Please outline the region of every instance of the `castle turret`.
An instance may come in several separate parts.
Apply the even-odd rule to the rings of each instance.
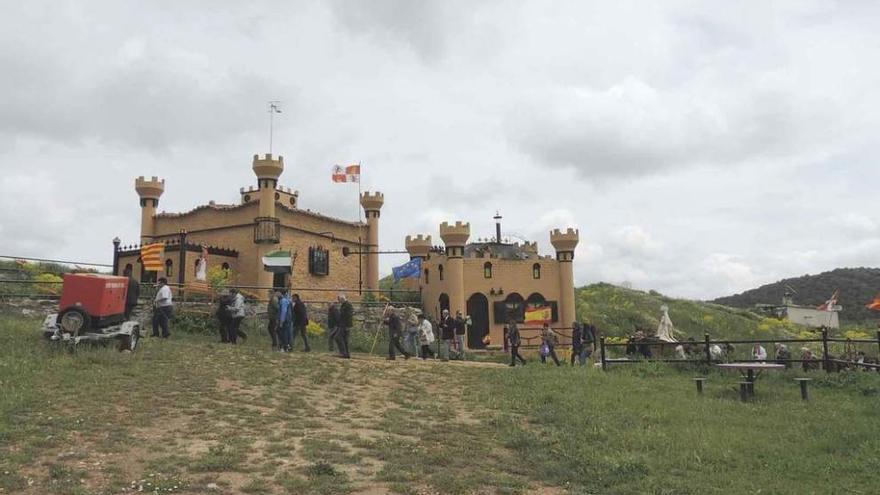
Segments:
[[[405,247],[410,256],[410,259],[420,258],[425,259],[427,258],[432,248],[432,238],[430,235],[424,236],[420,234],[414,237],[412,236],[407,236],[405,240]]]
[[[362,194],[360,198],[360,203],[364,209],[368,230],[366,248],[367,253],[366,274],[366,289],[378,290],[379,257],[378,253],[379,237],[379,225],[380,211],[384,203],[384,195],[380,192],[371,193],[368,191]]]
[[[164,191],[164,181],[155,176],[150,179],[141,176],[136,178],[135,185],[136,190],[140,198],[140,205],[142,210],[141,219],[141,242],[146,243],[152,241],[155,236],[155,218],[156,212],[160,198]]]
[[[258,180],[259,217],[275,217],[275,195],[278,179],[283,172],[284,168],[283,156],[278,156],[277,159],[273,159],[272,154],[267,154],[262,158],[258,155],[254,155],[252,168]]]
[[[556,251],[557,260],[559,264],[560,300],[559,314],[561,322],[564,326],[570,325],[575,321],[576,315],[574,292],[573,262],[575,249],[579,241],[579,232],[575,229],[569,228],[564,232],[557,229],[550,232],[550,240]]]
[[[446,266],[448,295],[449,297],[450,311],[453,315],[457,310],[466,313],[464,290],[464,249],[470,234],[470,224],[457,221],[453,226],[444,221],[440,226],[440,235],[445,245],[447,259]]]

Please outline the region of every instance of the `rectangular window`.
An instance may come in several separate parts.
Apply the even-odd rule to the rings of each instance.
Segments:
[[[329,251],[320,247],[309,247],[309,271],[311,275],[325,276],[329,274]]]

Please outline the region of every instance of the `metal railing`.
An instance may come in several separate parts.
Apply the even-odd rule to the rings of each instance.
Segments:
[[[845,360],[835,358],[829,351],[830,344],[844,344],[848,346],[859,344],[875,344],[878,349],[878,361],[880,361],[880,331],[877,331],[877,339],[850,339],[829,337],[827,330],[822,330],[819,338],[799,339],[761,339],[711,340],[707,332],[702,342],[696,341],[668,342],[643,340],[632,340],[628,342],[607,342],[605,335],[599,338],[599,351],[602,370],[607,370],[608,365],[645,362],[684,363],[711,365],[721,361],[712,355],[711,348],[715,345],[724,347],[728,345],[739,344],[792,344],[796,343],[813,344],[822,344],[822,356],[818,358],[810,358],[802,359],[770,357],[763,359],[736,359],[737,362],[776,362],[781,364],[792,363],[821,363],[824,370],[831,372],[842,367],[853,366],[880,370],[880,364],[855,361],[851,359]],[[660,357],[654,358],[652,352],[650,356],[645,355],[643,348],[660,347],[661,352],[668,347],[673,349],[680,345],[699,350],[699,357],[685,359]],[[635,351],[626,355],[634,355],[637,359],[623,358],[612,358],[608,356],[610,347],[634,347]],[[698,354],[692,351],[691,355]]]

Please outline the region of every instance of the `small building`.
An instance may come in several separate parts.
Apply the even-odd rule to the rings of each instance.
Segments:
[[[792,323],[813,328],[820,328],[839,329],[839,313],[843,308],[836,304],[829,303],[827,309],[796,305],[793,299],[793,292],[787,289],[780,305],[766,304],[760,304],[756,305],[756,309],[760,312],[782,320],[786,320]]]
[[[574,293],[573,264],[575,248],[579,240],[579,231],[570,228],[565,231],[557,230],[550,232],[550,241],[556,252],[556,257],[539,255],[537,242],[511,243],[501,241],[500,223],[496,224],[496,236],[494,240],[469,243],[470,227],[468,223],[456,222],[452,224],[444,222],[438,227],[444,248],[433,247],[431,235],[406,236],[406,247],[411,259],[422,258],[422,272],[414,289],[420,290],[422,305],[425,311],[437,318],[445,308],[454,314],[458,311],[470,316],[472,323],[469,329],[466,345],[472,349],[484,347],[487,334],[492,346],[502,346],[504,336],[503,328],[509,316],[523,324],[526,311],[531,307],[549,307],[551,311],[551,325],[555,328],[570,328],[576,313]],[[530,336],[535,334],[526,329],[522,334]]]
[[[366,222],[353,222],[330,217],[298,207],[299,192],[279,186],[279,178],[284,170],[283,156],[254,155],[252,165],[257,184],[240,190],[240,203],[227,205],[211,202],[187,212],[177,213],[157,212],[159,201],[165,190],[165,181],[158,178],[137,177],[135,184],[141,207],[141,227],[140,244],[121,246],[116,242],[113,273],[121,274],[129,269],[137,280],[150,281],[164,275],[172,283],[184,285],[195,280],[200,256],[205,248],[208,255],[208,266],[220,266],[232,271],[236,285],[252,287],[252,292],[263,294],[262,288],[292,286],[310,300],[328,300],[335,297],[338,290],[378,289],[378,235],[380,211],[384,203],[383,193],[364,192],[359,198],[365,213]],[[140,246],[151,243],[164,243],[164,272],[146,272],[140,264]],[[297,254],[289,269],[274,273],[264,270],[263,256],[279,250]],[[360,254],[356,256],[343,256],[343,249]]]

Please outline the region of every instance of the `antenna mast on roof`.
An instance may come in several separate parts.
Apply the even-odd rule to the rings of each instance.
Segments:
[[[281,113],[281,102],[277,100],[273,100],[268,102],[268,111],[270,115],[270,121],[269,144],[269,154],[272,155],[273,142],[273,138],[274,114]]]

